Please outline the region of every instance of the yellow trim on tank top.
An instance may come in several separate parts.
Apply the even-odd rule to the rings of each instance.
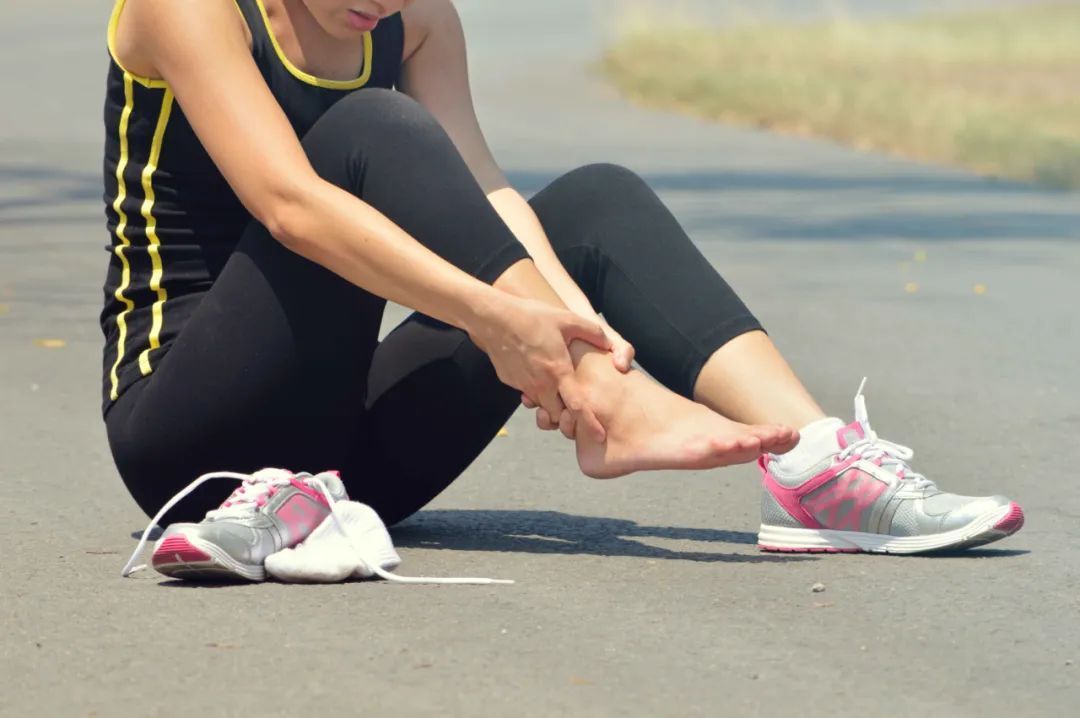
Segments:
[[[153,264],[149,286],[157,295],[157,299],[152,306],[152,322],[149,337],[149,345],[139,356],[139,367],[144,376],[150,374],[152,370],[149,357],[151,351],[160,347],[160,335],[163,323],[163,306],[167,299],[167,292],[162,284],[164,269],[160,253],[161,242],[157,234],[157,221],[152,212],[156,199],[152,181],[159,164],[165,133],[171,114],[174,103],[174,95],[170,89],[165,89],[148,160],[142,171],[142,184],[144,192],[144,200],[141,211],[145,221],[145,232],[148,242],[147,251]]]
[[[115,50],[115,37],[121,14],[127,0],[117,0],[115,4],[111,15],[107,33],[107,45],[109,53],[113,61],[123,72],[126,76],[145,87],[153,89],[163,89],[168,87],[166,80],[144,77],[131,72],[120,62]]]
[[[152,89],[168,89],[168,84],[164,79],[141,76],[131,72],[120,62],[115,50],[115,38],[121,14],[127,0],[116,0],[110,19],[107,34],[107,43],[108,51],[112,60],[124,73],[142,86]],[[238,3],[234,0],[234,6],[246,27],[246,19]]]
[[[369,81],[372,70],[373,42],[370,31],[363,34],[364,52],[362,74],[356,79],[343,81],[320,78],[297,68],[288,58],[283,51],[271,27],[270,20],[262,0],[255,0],[261,14],[267,34],[278,57],[283,66],[295,77],[304,82],[321,88],[339,90],[348,90],[360,88]]]
[[[117,357],[110,370],[110,398],[115,401],[118,397],[118,368],[123,358],[127,332],[126,315],[134,309],[134,302],[123,295],[130,283],[131,272],[129,263],[123,251],[132,244],[126,235],[128,218],[121,206],[127,195],[124,173],[129,161],[129,151],[127,131],[134,104],[133,78],[125,73],[125,105],[120,118],[119,129],[120,157],[115,171],[118,185],[117,195],[112,205],[118,216],[118,222],[115,232],[121,243],[113,248],[114,253],[120,260],[122,267],[121,281],[114,293],[115,298],[123,304],[125,308],[117,314],[116,321],[118,329],[117,350]]]

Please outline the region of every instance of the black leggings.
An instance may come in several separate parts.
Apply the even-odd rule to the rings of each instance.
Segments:
[[[259,223],[251,222],[219,276],[151,375],[131,386],[106,414],[109,442],[121,476],[140,507],[150,515],[196,475],[215,470],[250,472],[269,465],[312,471],[340,468],[351,497],[374,507],[389,525],[423,508],[471,464],[519,405],[519,392],[499,382],[488,358],[460,330],[415,312],[380,343],[377,338],[385,301],[281,246]],[[562,263],[609,323],[635,346],[640,365],[671,390],[689,397],[704,361],[727,340],[761,326],[694,245],[648,186],[630,171],[610,165],[592,165],[562,176],[530,201]],[[410,98],[390,91],[364,90],[339,101],[310,131],[302,143],[318,174],[365,200],[426,246],[466,272],[490,284],[527,253],[496,214],[438,122]],[[228,491],[212,481],[172,511],[166,521],[198,519]]]

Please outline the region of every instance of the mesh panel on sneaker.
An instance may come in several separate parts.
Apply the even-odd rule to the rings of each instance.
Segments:
[[[900,536],[913,536],[921,533],[915,509],[915,502],[909,500],[905,500],[900,503],[893,516],[890,526],[885,527],[885,531],[891,535]]]
[[[971,497],[947,493],[938,493],[923,500],[926,513],[939,516],[960,508],[978,499]]]
[[[761,506],[761,519],[762,523],[774,526],[779,526],[801,528],[802,526],[798,521],[793,518],[782,508],[774,497],[767,490],[763,492]]]

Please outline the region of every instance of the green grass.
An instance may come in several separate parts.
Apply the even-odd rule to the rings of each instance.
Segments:
[[[836,139],[857,146],[924,160],[963,166],[984,174],[1040,182],[1059,187],[1080,187],[1080,5],[1052,5],[905,20],[860,22],[839,18],[824,24],[794,26],[771,22],[744,22],[729,30],[705,29],[688,21],[661,28],[642,25],[627,30],[601,61],[604,72],[625,95],[642,104],[681,111],[724,122]]]

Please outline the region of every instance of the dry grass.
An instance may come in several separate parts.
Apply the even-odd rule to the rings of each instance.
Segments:
[[[837,18],[825,24],[795,26],[751,21],[729,30],[704,29],[687,22],[672,27],[630,29],[602,60],[603,70],[627,96],[647,105],[680,110],[720,121],[832,138],[861,147],[887,151],[924,160],[961,165],[981,173],[1040,182],[1061,187],[1080,187],[1080,6],[1074,4],[1033,7],[908,20],[863,22]]]

